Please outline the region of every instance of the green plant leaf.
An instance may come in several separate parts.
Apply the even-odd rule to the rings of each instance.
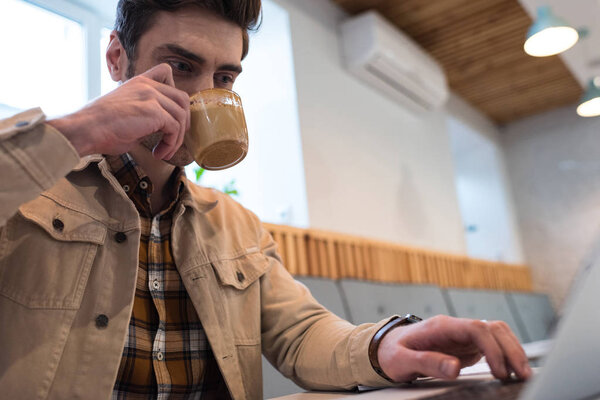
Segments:
[[[226,194],[235,196],[239,195],[239,193],[235,187],[235,180],[233,180],[224,186],[224,187],[222,191]]]
[[[199,183],[205,171],[203,168],[199,167],[194,170],[196,178],[196,182]]]

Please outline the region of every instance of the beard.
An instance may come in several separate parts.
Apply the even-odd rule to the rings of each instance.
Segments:
[[[162,160],[169,164],[180,167],[184,167],[194,162],[194,159],[184,142],[176,152],[171,159],[167,160]],[[155,147],[162,140],[163,134],[162,132],[156,132],[149,135],[142,139],[140,143],[145,148],[152,152]]]

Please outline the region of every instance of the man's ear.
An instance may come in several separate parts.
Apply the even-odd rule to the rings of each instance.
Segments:
[[[125,82],[127,79],[127,71],[129,63],[125,50],[120,42],[116,31],[114,29],[110,35],[110,41],[106,51],[106,59],[109,72],[114,82]]]

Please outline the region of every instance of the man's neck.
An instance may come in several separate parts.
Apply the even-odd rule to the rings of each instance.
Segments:
[[[176,167],[161,160],[157,160],[150,151],[141,145],[140,145],[129,151],[129,153],[135,161],[141,168],[151,181],[153,186],[153,190],[150,199],[152,213],[159,213],[172,199],[173,192],[172,187],[173,183],[170,179]]]

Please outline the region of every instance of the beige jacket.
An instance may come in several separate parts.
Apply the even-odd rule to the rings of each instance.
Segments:
[[[140,230],[138,213],[100,156],[81,158],[63,135],[44,123],[44,114],[37,108],[0,122],[0,395],[8,399],[110,399],[127,332],[135,291]],[[283,373],[304,387],[315,389],[353,388],[359,385],[383,386],[389,384],[374,372],[368,359],[367,346],[372,336],[383,323],[354,326],[330,313],[317,303],[304,286],[293,280],[282,265],[274,242],[254,215],[222,193],[189,184],[174,215],[172,235],[173,256],[184,283],[198,313],[233,399],[262,399],[261,352]]]

